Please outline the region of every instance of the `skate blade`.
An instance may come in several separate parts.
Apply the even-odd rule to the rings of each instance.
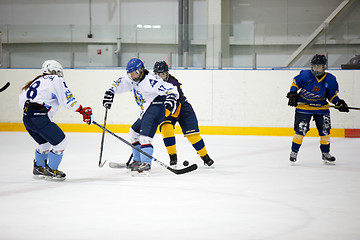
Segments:
[[[324,164],[327,165],[331,166],[335,165],[335,162],[333,161],[324,160]]]
[[[142,177],[140,176],[149,176],[150,175],[150,171],[144,171],[140,172],[136,171],[132,171],[130,172],[131,176],[135,177],[138,176]]]
[[[48,181],[63,181],[67,178],[65,177],[61,177],[63,178],[59,177],[45,176],[44,175],[44,179]]]
[[[45,177],[44,175],[33,175],[33,179],[39,180],[43,180]]]

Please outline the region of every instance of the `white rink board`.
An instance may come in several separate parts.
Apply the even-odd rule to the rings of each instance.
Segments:
[[[292,127],[293,121],[294,109],[287,106],[286,94],[290,87],[293,77],[298,74],[300,70],[171,70],[170,73],[177,77],[182,84],[185,95],[194,108],[199,121],[199,125],[208,126],[271,127]],[[65,69],[64,74],[69,87],[79,102],[86,106],[92,106],[95,119],[103,119],[104,111],[102,104],[103,95],[113,81],[126,74],[125,70],[99,70]],[[4,85],[8,81],[12,84],[8,89],[0,94],[0,122],[11,122],[18,123],[22,121],[20,108],[18,106],[18,95],[22,86],[40,73],[40,69],[0,69],[0,86]],[[350,106],[360,106],[360,71],[354,70],[332,70],[331,72],[337,77],[340,88],[339,97],[345,99]],[[108,124],[132,124],[139,115],[139,111],[131,93],[116,95],[114,104],[109,113]],[[360,115],[358,111],[352,111],[346,114],[332,109],[332,128],[360,128]],[[61,108],[53,120],[58,123],[81,123],[81,117],[77,114]]]

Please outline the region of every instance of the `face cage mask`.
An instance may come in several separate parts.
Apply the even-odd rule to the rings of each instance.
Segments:
[[[325,65],[315,64],[314,65],[312,65],[311,70],[313,74],[317,77],[320,77],[324,75],[325,71]],[[313,68],[313,66],[315,65],[320,66],[322,66],[322,71],[315,71]]]
[[[132,81],[136,82],[140,82],[141,78],[142,79],[144,72],[144,71],[139,72],[141,71],[140,70],[137,70],[133,71],[139,74],[140,72],[140,74],[139,77],[135,78],[133,78],[131,77],[131,73],[127,73],[128,76]]]

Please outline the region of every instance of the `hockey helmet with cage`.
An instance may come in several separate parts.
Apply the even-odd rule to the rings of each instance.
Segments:
[[[42,72],[43,74],[54,75],[63,76],[63,69],[62,65],[58,62],[54,60],[47,60],[43,63],[42,68]]]
[[[154,65],[153,71],[155,72],[153,73],[165,73],[169,71],[167,63],[164,61],[157,61]]]
[[[324,74],[327,61],[327,59],[325,55],[319,54],[317,54],[312,58],[311,63],[311,69],[314,75],[318,77],[321,76],[325,75]],[[320,71],[315,71],[313,66],[315,65],[320,65],[322,66],[322,70]]]
[[[141,81],[139,80],[143,78],[142,77],[144,72],[144,64],[140,59],[136,58],[132,58],[128,63],[126,69],[126,70],[128,74],[129,78],[136,82]],[[131,73],[133,72],[137,72],[135,73],[140,74],[139,77],[135,78],[135,79],[131,77]]]

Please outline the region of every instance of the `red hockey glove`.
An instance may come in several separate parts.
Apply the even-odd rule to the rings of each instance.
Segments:
[[[83,121],[89,125],[92,123],[92,111],[91,107],[83,107],[85,108],[80,107],[82,108],[78,111],[83,117]]]

